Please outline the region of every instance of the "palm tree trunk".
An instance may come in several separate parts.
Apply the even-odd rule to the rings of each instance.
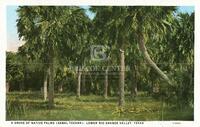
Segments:
[[[95,93],[96,89],[95,91],[94,81],[92,80],[94,80],[91,73],[89,74],[90,78],[90,82],[89,93],[91,93],[91,90],[94,95]]]
[[[171,85],[172,84],[167,75],[162,72],[163,71],[159,69],[159,68],[150,57],[147,51],[145,44],[144,36],[141,32],[141,34],[139,34],[139,48],[141,52],[142,52],[147,63],[161,76],[167,83]]]
[[[125,61],[124,50],[122,49],[120,49],[120,73],[119,88],[119,104],[120,108],[122,105],[123,107],[125,103],[124,96],[124,87],[125,81],[124,83],[125,77]]]
[[[21,93],[24,89],[24,81],[22,81],[19,86],[20,91]]]
[[[107,91],[109,97],[110,95],[111,97],[111,85],[108,85],[108,93]],[[109,82],[109,81],[108,80],[108,82]]]
[[[25,87],[27,83],[27,68],[25,63],[24,65],[24,84],[23,88],[25,91],[26,87]]]
[[[48,90],[47,92],[48,77],[49,73],[49,68],[48,66],[46,73],[45,71],[44,80],[44,86],[43,90],[45,91],[43,91],[44,97],[45,102],[47,99]]]
[[[50,67],[49,82],[49,92],[48,97],[49,101],[48,106],[49,104],[49,108],[53,108],[54,106],[54,59],[52,55],[49,57],[51,57],[50,59],[51,63],[50,61]]]
[[[133,82],[131,94],[134,99],[137,95],[137,82],[138,84],[137,79],[137,72],[136,65],[133,65]]]
[[[79,98],[80,97],[80,93],[81,83],[81,69],[82,68],[78,67],[78,77],[77,90],[77,97]]]
[[[58,92],[61,92],[59,93],[63,92],[63,82],[61,82],[58,86]]]
[[[97,82],[95,82],[95,95],[98,95],[99,93],[99,83]]]
[[[23,74],[25,75],[23,80],[20,84],[19,86],[20,90],[20,91],[24,91],[26,80],[26,66],[27,65],[23,64]]]
[[[86,81],[85,77],[86,79],[85,73],[81,76],[83,77],[82,84],[82,90],[81,88],[82,94],[85,94],[86,92],[86,88],[85,81],[86,83],[85,79]]]
[[[104,86],[104,98],[107,98],[108,88],[108,67],[105,71],[105,75]]]

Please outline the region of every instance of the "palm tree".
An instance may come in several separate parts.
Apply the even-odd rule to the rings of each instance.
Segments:
[[[37,54],[40,58],[45,56],[47,63],[47,71],[49,68],[49,74],[47,74],[49,77],[49,89],[48,98],[49,106],[51,109],[54,105],[54,82],[55,62],[55,58],[62,55],[66,57],[73,56],[70,54],[65,54],[64,50],[71,51],[72,54],[74,49],[78,46],[76,42],[79,38],[78,34],[85,34],[86,24],[84,11],[78,7],[51,6],[24,6],[19,8],[17,11],[19,15],[19,19],[17,20],[17,24],[19,36],[20,40],[21,38],[28,43],[30,43],[30,53]]]
[[[120,7],[114,6],[116,7],[110,6],[108,7],[91,7],[91,11],[92,11],[97,14],[96,15],[94,19],[94,23],[97,29],[99,29],[97,36],[104,39],[104,42],[106,42],[105,40],[109,40],[107,41],[108,43],[107,44],[111,45],[120,50],[118,50],[120,62],[119,85],[119,106],[123,106],[125,104],[124,95],[125,75],[125,50],[129,42],[130,36],[132,32],[132,30],[127,26],[130,26],[131,25],[129,21],[130,21],[130,17],[129,16],[127,17],[128,12],[127,7]]]
[[[119,106],[123,106],[124,104],[124,84],[125,76],[124,69],[125,65],[124,58],[124,53],[127,46],[129,44],[135,45],[135,41],[134,41],[130,39],[136,38],[137,41],[138,39],[139,48],[143,55],[147,63],[158,72],[159,75],[170,84],[172,84],[167,75],[163,73],[155,63],[150,57],[147,51],[147,49],[145,45],[146,39],[150,39],[149,36],[155,36],[159,34],[160,33],[164,33],[166,28],[167,27],[165,26],[170,24],[165,20],[167,19],[171,17],[172,17],[172,13],[175,11],[175,7],[132,7],[134,6],[129,7],[123,6],[125,7],[119,7],[115,6],[115,7],[110,6],[108,7],[92,7],[91,9],[96,15],[94,19],[95,25],[96,23],[97,28],[101,29],[101,32],[99,32],[99,36],[103,35],[103,37],[106,37],[111,41],[112,45],[116,45],[120,52],[120,64],[121,68],[120,72],[119,95]],[[163,37],[160,34],[159,37]],[[133,36],[132,38],[130,37]]]
[[[150,39],[150,36],[154,36],[159,35],[157,36],[162,37],[162,34],[165,33],[166,27],[166,26],[171,25],[166,21],[173,17],[173,12],[177,9],[174,7],[130,7],[129,12],[129,14],[133,16],[134,20],[133,19],[132,25],[137,26],[133,29],[136,31],[136,35],[138,40],[139,48],[143,55],[145,60],[168,84],[172,85],[171,81],[170,80],[166,74],[162,71],[161,70],[150,57],[150,56],[145,45],[147,39]]]

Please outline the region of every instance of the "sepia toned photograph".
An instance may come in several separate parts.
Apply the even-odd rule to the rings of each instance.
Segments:
[[[195,11],[194,6],[86,6],[24,6],[10,5],[6,7],[7,38],[6,61],[6,105],[6,121],[32,120],[37,121],[70,121],[74,120],[119,121],[194,121],[194,29]]]

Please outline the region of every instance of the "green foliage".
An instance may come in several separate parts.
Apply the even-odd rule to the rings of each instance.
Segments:
[[[166,88],[166,85],[165,87],[160,94],[163,93],[164,95],[160,96],[165,98],[168,103],[173,104],[179,105],[181,107],[182,105],[187,106],[193,106],[194,76],[194,24],[194,13],[190,15],[188,14],[178,14],[171,22],[172,29],[168,30],[164,38],[160,41],[158,41],[154,40],[154,44],[153,46],[149,45],[149,46],[152,51],[152,55],[155,61],[159,63],[158,65],[167,72],[168,72],[173,82],[173,86]],[[150,79],[156,78],[156,74],[154,77],[154,73],[151,74],[153,74]],[[163,51],[163,54],[161,54],[157,51]],[[159,84],[162,84],[162,80],[159,80]],[[157,98],[159,98],[159,94],[156,94]],[[168,63],[164,62],[164,64],[163,61],[167,61]],[[160,49],[158,50],[153,50],[155,49]]]
[[[22,59],[17,55],[19,54],[8,52],[6,52],[6,78],[8,82],[13,81],[21,81],[24,77],[23,73],[23,69],[21,65],[22,63],[21,64]]]
[[[50,52],[54,52],[58,55],[64,57],[68,56],[72,56],[71,53],[75,53],[78,52],[77,47],[81,48],[80,47],[79,43],[85,43],[87,37],[88,31],[89,20],[82,9],[78,7],[50,6],[43,7],[37,6],[39,7],[29,6],[18,7],[20,8],[17,11],[19,15],[19,19],[17,21],[17,26],[19,34],[19,37],[26,41],[28,43],[27,46],[27,50],[31,50],[31,52],[26,52],[28,53],[32,53],[43,59],[47,59],[43,61],[48,61],[49,54]]]

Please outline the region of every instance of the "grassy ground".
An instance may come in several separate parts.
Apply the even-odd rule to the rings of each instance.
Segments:
[[[37,92],[12,92],[7,95],[7,104],[6,102],[7,111],[6,116],[7,120],[135,120],[152,120],[193,120],[193,110],[191,109],[178,110],[172,106],[168,106],[161,102],[150,97],[144,96],[140,96],[134,101],[129,98],[131,97],[126,97],[126,106],[122,109],[117,108],[117,97],[108,97],[108,99],[104,99],[103,97],[99,96],[92,95],[88,96],[82,96],[79,100],[73,95],[63,93],[61,94],[55,94],[55,108],[51,110],[47,108],[47,102],[43,101],[41,93]]]

